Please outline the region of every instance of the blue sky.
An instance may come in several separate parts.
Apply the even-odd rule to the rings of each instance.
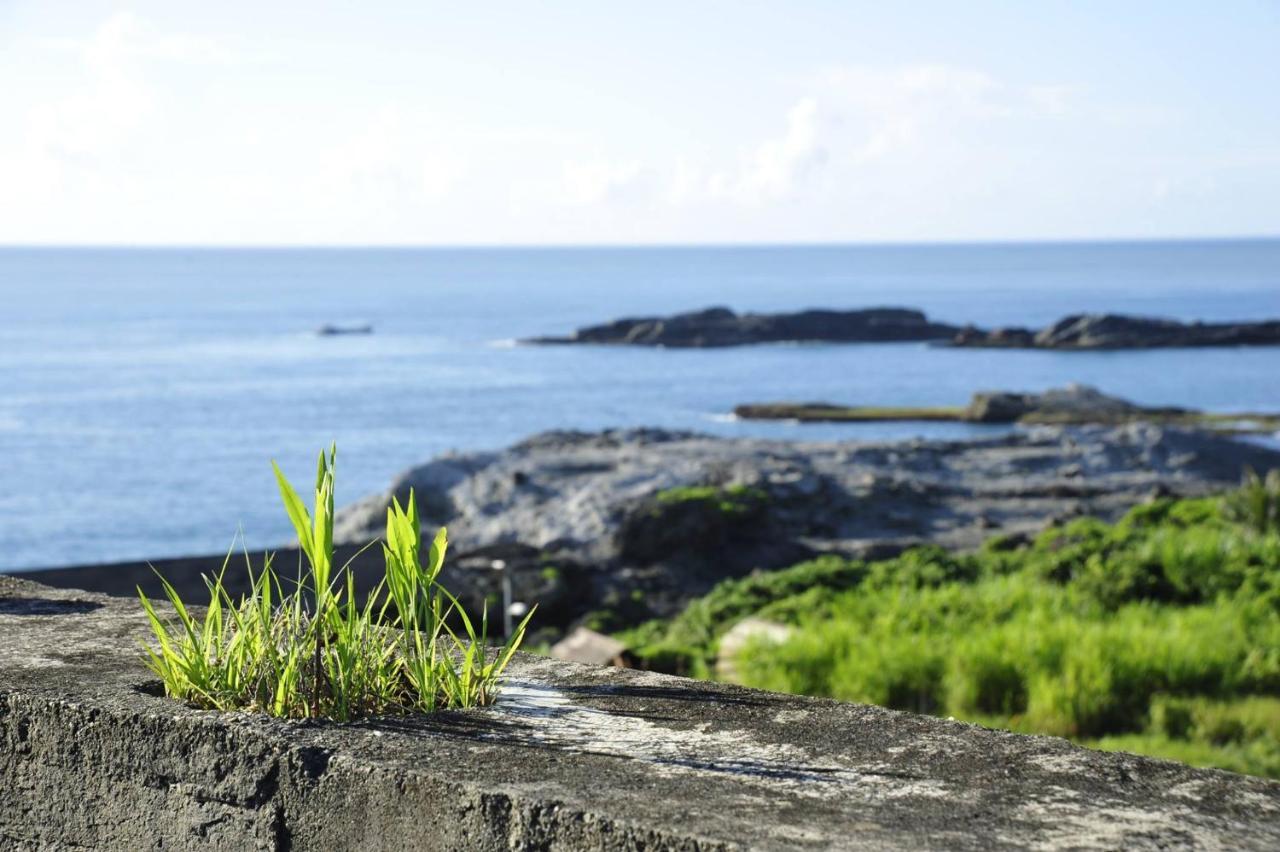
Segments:
[[[428,2],[76,2],[0,0],[0,243],[191,244],[508,244],[998,240],[1280,235],[1280,2],[717,2],[440,4]]]

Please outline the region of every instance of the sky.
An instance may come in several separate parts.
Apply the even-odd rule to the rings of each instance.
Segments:
[[[1280,234],[1280,0],[1198,2],[882,2],[474,2],[241,2],[0,0],[0,244],[217,245],[486,245],[970,241],[1265,236]]]

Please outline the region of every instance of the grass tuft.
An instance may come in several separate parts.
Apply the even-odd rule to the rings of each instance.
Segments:
[[[139,588],[138,592],[153,631],[155,644],[145,645],[147,666],[162,680],[166,694],[206,709],[253,711],[286,718],[325,718],[343,722],[365,716],[469,708],[493,702],[503,673],[522,641],[532,610],[499,648],[489,647],[487,609],[478,627],[460,604],[438,581],[447,548],[447,533],[441,527],[423,556],[417,501],[412,491],[404,507],[396,499],[388,510],[384,551],[385,575],[360,606],[349,562],[334,572],[333,520],[336,448],[320,453],[311,512],[277,466],[273,465],[282,501],[297,534],[306,565],[295,579],[282,579],[269,555],[257,573],[250,567],[251,592],[237,600],[229,595],[223,581],[231,553],[216,576],[205,579],[210,599],[202,615],[186,605],[171,584],[160,578],[175,615],[165,619]]]
[[[1258,532],[1280,531],[1280,469],[1273,469],[1263,477],[1251,470],[1246,470],[1242,486],[1224,498],[1223,512],[1230,519],[1249,525]]]

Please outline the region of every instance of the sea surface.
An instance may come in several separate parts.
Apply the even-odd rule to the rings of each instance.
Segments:
[[[516,346],[513,340],[630,315],[658,314],[717,305],[764,311],[897,305],[922,308],[938,320],[956,323],[1041,325],[1073,312],[1104,310],[1210,321],[1280,317],[1280,240],[1084,244],[576,249],[356,250],[0,249],[0,570],[222,552],[240,530],[250,546],[275,546],[290,536],[268,463],[275,458],[300,486],[309,483],[319,447],[337,441],[340,504],[384,488],[395,473],[449,449],[499,448],[538,431],[652,425],[728,435],[865,440],[990,434],[993,428],[948,424],[813,425],[735,422],[727,413],[739,402],[813,400],[872,405],[956,405],[978,389],[1038,390],[1080,381],[1143,403],[1191,406],[1217,411],[1280,410],[1280,347],[1087,353],[951,350],[921,344],[779,345],[711,350]],[[322,338],[319,325],[368,322],[375,334]]]

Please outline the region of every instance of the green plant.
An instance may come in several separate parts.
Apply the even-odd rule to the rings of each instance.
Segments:
[[[689,486],[670,488],[657,493],[654,498],[659,506],[670,506],[688,503],[701,503],[713,508],[723,515],[731,517],[749,515],[768,499],[768,495],[761,489],[738,484],[720,487],[716,486]]]
[[[1280,528],[1258,529],[1264,505],[1255,476],[1238,492],[1221,497],[1163,499],[1134,509],[1116,523],[1085,517],[1045,531],[1023,546],[997,540],[969,555],[920,546],[891,559],[868,563],[827,556],[785,569],[724,581],[671,619],[645,623],[621,635],[641,665],[699,675],[714,672],[721,637],[747,615],[780,622],[792,628],[786,641],[751,641],[734,653],[734,680],[748,686],[871,702],[897,708],[937,713],[1021,731],[1058,734],[1082,741],[1280,778]],[[1231,510],[1237,502],[1254,510]]]
[[[1251,470],[1246,470],[1241,487],[1223,498],[1223,512],[1230,519],[1246,524],[1261,533],[1280,529],[1280,468],[1270,470],[1263,478]]]
[[[256,575],[250,567],[251,592],[235,601],[223,584],[231,553],[216,576],[205,580],[211,598],[202,615],[186,606],[171,584],[160,578],[175,617],[164,619],[140,588],[138,593],[155,637],[155,646],[146,646],[147,665],[162,681],[166,694],[208,709],[258,711],[281,717],[321,717],[344,721],[369,715],[475,707],[493,702],[501,677],[524,636],[532,610],[498,649],[488,647],[487,608],[481,617],[479,630],[461,605],[438,581],[447,548],[447,533],[440,528],[423,561],[418,507],[412,491],[405,506],[394,500],[387,517],[384,575],[360,606],[350,562],[337,570],[346,580],[339,583],[334,570],[333,520],[336,449],[320,454],[311,513],[274,463],[278,487],[307,564],[287,592],[270,556]]]

